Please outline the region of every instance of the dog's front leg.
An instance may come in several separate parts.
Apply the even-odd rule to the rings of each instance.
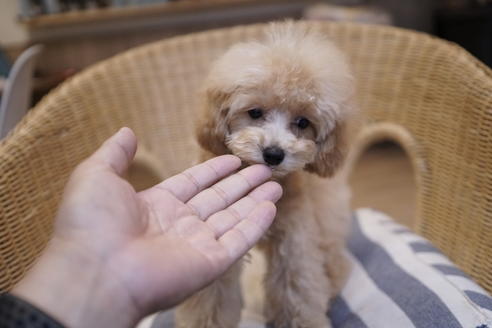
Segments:
[[[242,305],[242,299],[239,279],[242,264],[240,260],[229,269],[225,274],[208,286],[195,294],[182,303],[177,309],[176,314],[176,328],[235,328],[239,324]]]
[[[323,256],[316,242],[318,233],[308,218],[299,216],[294,229],[292,225],[286,231],[273,233],[273,238],[266,244],[266,252],[268,264],[267,274],[265,279],[266,299],[265,314],[267,321],[273,323],[275,328],[321,328],[332,327],[326,315],[330,294],[331,284],[324,270]],[[276,224],[284,218],[278,215]],[[290,218],[295,213],[289,213]]]

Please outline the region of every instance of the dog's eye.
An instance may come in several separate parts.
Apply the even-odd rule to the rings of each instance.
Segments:
[[[301,129],[305,129],[310,125],[310,121],[307,119],[303,117],[298,117],[295,122],[298,128]]]
[[[249,116],[253,119],[257,119],[262,117],[263,116],[263,112],[262,109],[258,108],[255,108],[248,111]]]

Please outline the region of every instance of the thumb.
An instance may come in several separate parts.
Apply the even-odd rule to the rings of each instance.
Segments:
[[[130,165],[135,155],[137,147],[137,140],[133,131],[129,128],[123,127],[115,134],[105,141],[97,151],[93,155],[88,158],[87,162],[102,164],[108,167],[118,175],[122,175]]]

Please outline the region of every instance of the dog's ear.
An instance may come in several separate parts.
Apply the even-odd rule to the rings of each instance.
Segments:
[[[315,173],[322,177],[328,177],[332,176],[344,161],[347,150],[347,124],[344,122],[337,122],[335,128],[326,136],[321,140],[317,142],[318,150],[313,162],[308,164],[305,168],[307,171]]]
[[[227,122],[227,118],[229,110],[227,102],[230,97],[227,93],[221,91],[219,88],[209,87],[203,92],[202,99],[202,112],[196,128],[197,139],[200,145],[200,146],[216,155],[221,155],[229,152],[225,144],[225,141],[228,130]]]

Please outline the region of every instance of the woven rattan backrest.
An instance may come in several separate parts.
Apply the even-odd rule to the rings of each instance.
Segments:
[[[233,43],[260,36],[263,26],[255,25],[207,32],[165,40],[131,50],[94,66],[79,74],[46,97],[0,145],[0,289],[7,289],[19,279],[44,245],[51,231],[53,219],[63,186],[70,171],[105,139],[122,126],[129,126],[136,132],[141,146],[146,149],[159,164],[163,177],[190,165],[195,156],[197,147],[193,140],[196,92],[212,61]],[[350,57],[358,82],[360,106],[367,116],[355,148],[360,150],[373,140],[384,137],[399,141],[412,157],[418,184],[418,210],[414,228],[432,241],[490,291],[492,287],[492,216],[491,212],[492,186],[490,164],[492,157],[491,133],[492,117],[492,83],[491,72],[460,48],[425,35],[393,28],[329,23],[307,23],[321,29],[337,43]]]

